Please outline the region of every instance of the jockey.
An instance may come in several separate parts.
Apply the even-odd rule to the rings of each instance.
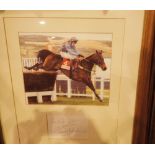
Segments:
[[[76,57],[80,54],[79,51],[77,51],[75,46],[78,41],[77,38],[73,37],[70,39],[65,43],[63,45],[61,49],[61,52],[60,53],[63,58],[71,59],[72,60],[76,58],[78,58]]]
[[[80,60],[80,58],[84,58],[83,57],[77,49],[76,51],[76,46],[75,46],[78,41],[79,40],[75,37],[73,37],[70,39],[65,43],[63,45],[61,49],[60,55],[64,58],[72,60],[71,61],[71,67],[72,69],[76,68],[77,68],[78,64],[78,63]],[[73,68],[72,67],[73,64]]]

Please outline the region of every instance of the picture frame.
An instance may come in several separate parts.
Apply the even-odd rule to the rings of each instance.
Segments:
[[[155,11],[153,11],[147,10],[146,12],[145,10],[144,26],[142,42],[141,49],[141,53],[139,65],[138,78],[136,104],[134,118],[133,134],[132,139],[132,143],[137,144],[137,143],[144,144],[152,143],[154,140],[154,134],[151,132],[154,131],[154,125],[153,121],[154,111],[153,112],[154,102],[153,96],[154,90],[154,58],[154,48],[155,28],[154,30],[155,24]]]

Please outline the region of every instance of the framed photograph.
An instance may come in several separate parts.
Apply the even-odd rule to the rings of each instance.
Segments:
[[[112,52],[112,34],[96,33],[19,33],[19,39],[23,70],[24,83],[26,100],[28,104],[53,104],[86,105],[109,105],[110,89],[110,75]],[[75,55],[68,52],[74,52],[79,54]],[[78,40],[77,41],[74,46],[74,40]],[[82,55],[81,59],[78,55]],[[72,60],[73,64],[70,64]]]

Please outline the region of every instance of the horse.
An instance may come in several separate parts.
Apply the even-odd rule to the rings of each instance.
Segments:
[[[52,52],[47,56],[43,62],[33,65],[35,66],[29,67],[24,67],[27,69],[34,69],[38,70],[39,69],[43,69],[47,71],[56,71],[61,70],[61,72],[71,79],[76,81],[81,82],[87,85],[93,92],[99,101],[102,102],[102,100],[98,94],[97,93],[94,87],[93,83],[91,79],[91,73],[94,66],[95,65],[99,66],[104,72],[107,68],[104,59],[103,55],[102,57],[103,52],[102,50],[98,51],[97,49],[96,52],[93,54],[87,57],[82,59],[79,63],[77,68],[73,70],[72,70],[72,74],[70,74],[71,71],[66,69],[61,68],[61,66],[63,62],[63,58],[58,54],[56,54]]]

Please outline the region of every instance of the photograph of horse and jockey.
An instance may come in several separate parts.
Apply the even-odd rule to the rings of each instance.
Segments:
[[[112,34],[102,33],[50,33],[19,33],[19,40],[21,56],[21,61],[23,68],[23,78],[25,90],[25,96],[27,104],[48,104],[83,105],[109,105],[110,95],[110,73],[112,53]]]

